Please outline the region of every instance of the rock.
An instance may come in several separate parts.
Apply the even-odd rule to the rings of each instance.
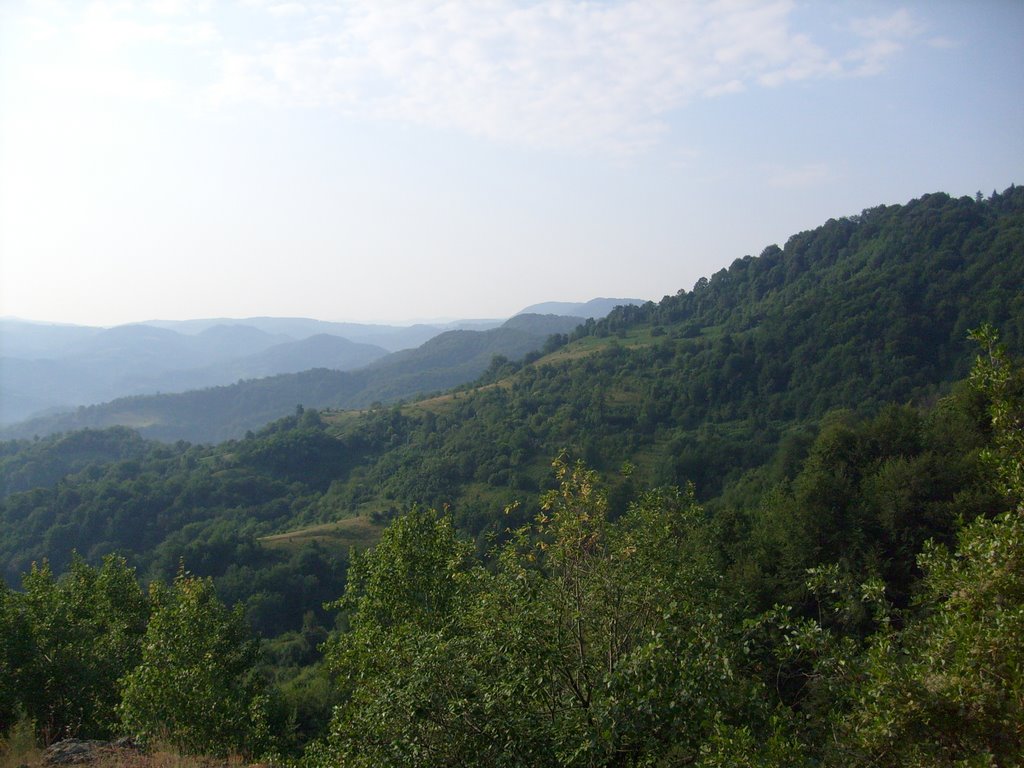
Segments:
[[[77,765],[89,763],[96,759],[97,751],[104,747],[110,747],[107,742],[91,740],[67,739],[53,743],[47,747],[43,756],[43,765],[49,766],[70,765]]]

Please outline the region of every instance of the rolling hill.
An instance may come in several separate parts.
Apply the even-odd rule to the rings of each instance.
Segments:
[[[438,337],[417,353],[436,366],[436,378],[468,361],[487,365],[476,383],[403,405],[372,405],[365,412],[311,410],[338,397],[370,398],[369,381],[394,382],[423,363],[410,353],[353,373],[317,371],[185,395],[117,404],[131,418],[154,418],[146,405],[198,426],[212,414],[244,423],[268,403],[290,402],[291,414],[246,437],[217,446],[146,443],[126,429],[101,439],[67,436],[1,444],[0,479],[11,493],[0,509],[0,555],[10,576],[41,556],[64,563],[72,546],[92,559],[110,550],[129,551],[146,570],[167,574],[184,555],[197,571],[222,578],[228,594],[247,600],[252,580],[230,570],[238,558],[267,558],[256,537],[316,528],[315,541],[327,542],[336,522],[360,515],[378,526],[412,503],[449,507],[459,528],[484,542],[516,520],[529,519],[539,492],[550,486],[549,461],[561,451],[584,458],[611,478],[610,507],[619,513],[642,485],[693,484],[699,498],[712,501],[756,467],[798,467],[820,427],[853,412],[869,418],[895,403],[933,404],[966,374],[974,355],[965,332],[987,321],[999,328],[1012,353],[1024,350],[1024,189],[1013,188],[984,202],[932,194],[904,205],[878,207],[794,236],[781,248],[773,246],[655,304],[621,307],[600,321],[589,320],[569,333],[549,337],[546,348],[519,361],[493,355],[530,346],[516,327]],[[524,503],[511,519],[501,511],[516,499]],[[88,444],[100,446],[90,462]]]

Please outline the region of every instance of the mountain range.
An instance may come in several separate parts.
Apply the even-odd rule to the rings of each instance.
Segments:
[[[105,328],[34,323],[12,319],[0,319],[0,425],[8,425],[34,417],[126,397],[179,392],[231,384],[240,381],[317,369],[344,371],[360,368],[398,351],[416,349],[438,335],[461,331],[461,338],[472,348],[469,333],[483,333],[503,325],[501,320],[464,320],[447,323],[400,326],[326,322],[312,319],[255,317],[241,320],[215,319],[180,321],[156,321]],[[601,299],[583,304],[564,305],[581,308],[581,315],[574,322],[605,315],[615,303],[641,303],[635,299]],[[462,362],[462,379],[443,378],[447,386],[471,379],[487,366]],[[511,347],[496,346],[500,354],[515,353],[520,346],[510,340]],[[395,390],[410,394],[400,385]]]

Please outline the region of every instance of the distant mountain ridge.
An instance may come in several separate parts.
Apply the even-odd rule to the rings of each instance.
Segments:
[[[480,330],[500,326],[503,320],[475,320],[453,321],[449,323],[417,323],[410,325],[369,324],[350,322],[334,322],[303,318],[251,317],[242,319],[199,319],[180,321],[145,321],[144,325],[172,330],[185,335],[201,334],[211,328],[222,325],[235,325],[253,328],[269,334],[284,335],[296,340],[323,334],[342,337],[354,342],[373,344],[391,352],[415,347],[444,331],[467,327]]]
[[[210,318],[179,321],[148,321],[105,328],[34,322],[8,318],[0,318],[0,427],[38,416],[127,397],[178,392],[232,384],[238,381],[320,368],[345,371],[365,366],[391,353],[415,348],[450,330],[486,331],[501,326],[504,320],[472,319],[398,326],[324,321],[307,318],[254,317],[245,319]],[[582,315],[560,325],[583,322]]]
[[[362,408],[377,402],[393,402],[426,393],[441,391],[477,379],[487,368],[495,356],[518,359],[542,346],[551,334],[568,334],[581,323],[578,317],[518,315],[499,327],[483,331],[453,330],[438,334],[417,348],[380,356],[362,368],[344,371],[320,365],[285,374],[258,376],[231,384],[192,389],[179,393],[124,397],[62,413],[38,417],[1,429],[0,436],[6,439],[49,434],[77,429],[122,425],[138,429],[143,436],[164,440],[217,441],[234,438],[290,412],[299,402],[307,407]],[[245,360],[251,365],[276,354],[289,358],[303,347],[343,347],[349,360],[355,347],[367,355],[366,346],[323,335],[274,347]],[[173,385],[184,374],[167,374],[164,381]]]
[[[270,333],[244,325],[216,325],[190,336],[166,329],[140,324],[68,332],[62,327],[46,341],[43,333],[37,333],[27,341],[20,340],[10,321],[0,323],[0,336],[11,339],[11,347],[22,352],[22,357],[6,354],[0,360],[0,423],[11,423],[40,412],[106,401],[118,397],[179,391],[231,383],[236,380],[323,367],[346,370],[365,365],[387,354],[387,350],[374,345],[357,343],[338,337],[321,337],[318,342]]]
[[[596,298],[585,302],[561,302],[553,301],[532,305],[522,310],[518,314],[529,314],[575,316],[585,319],[593,318],[598,319],[605,317],[618,306],[639,305],[646,304],[647,300],[631,298]]]

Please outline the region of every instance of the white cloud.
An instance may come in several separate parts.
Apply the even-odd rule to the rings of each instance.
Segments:
[[[740,92],[752,86],[778,87],[795,81],[846,74],[871,75],[881,70],[916,26],[908,12],[853,22],[858,47],[846,52],[830,52],[793,27],[794,3],[786,1],[651,2],[631,1],[608,3],[494,1],[488,4],[354,0],[335,6],[318,5],[321,23],[315,36],[280,41],[255,54],[228,54],[224,60],[224,77],[214,90],[219,103],[258,100],[274,105],[330,105],[361,116],[405,121],[518,144],[628,153],[644,149],[666,132],[669,114],[696,99]]]
[[[293,16],[300,16],[306,14],[307,9],[304,4],[296,2],[289,2],[276,4],[268,7],[267,12],[276,17]]]
[[[884,71],[890,59],[904,49],[906,41],[919,36],[923,31],[922,25],[905,9],[900,9],[885,17],[872,17],[854,20],[850,26],[853,33],[863,39],[863,44],[849,52],[845,58],[852,73],[859,75],[874,75]]]
[[[913,37],[921,33],[922,25],[911,15],[907,9],[900,9],[885,17],[878,16],[856,19],[851,22],[851,29],[860,36],[873,39],[884,38],[906,38]]]
[[[809,30],[797,28],[796,4],[791,0],[623,0],[599,3],[570,0],[495,0],[485,3],[432,0],[363,0],[287,2],[240,0],[232,6],[198,0],[150,0],[151,15],[112,5],[97,5],[77,16],[78,36],[91,41],[92,49],[109,53],[154,44],[216,53],[199,79],[205,90],[194,95],[213,107],[251,103],[277,108],[296,106],[332,108],[360,118],[394,120],[526,146],[628,154],[647,149],[668,131],[671,117],[691,102],[822,77],[877,74],[921,30],[907,11],[848,22],[849,47],[829,51]]]
[[[159,15],[175,16],[206,12],[210,7],[210,0],[148,0],[145,6],[147,9]]]

